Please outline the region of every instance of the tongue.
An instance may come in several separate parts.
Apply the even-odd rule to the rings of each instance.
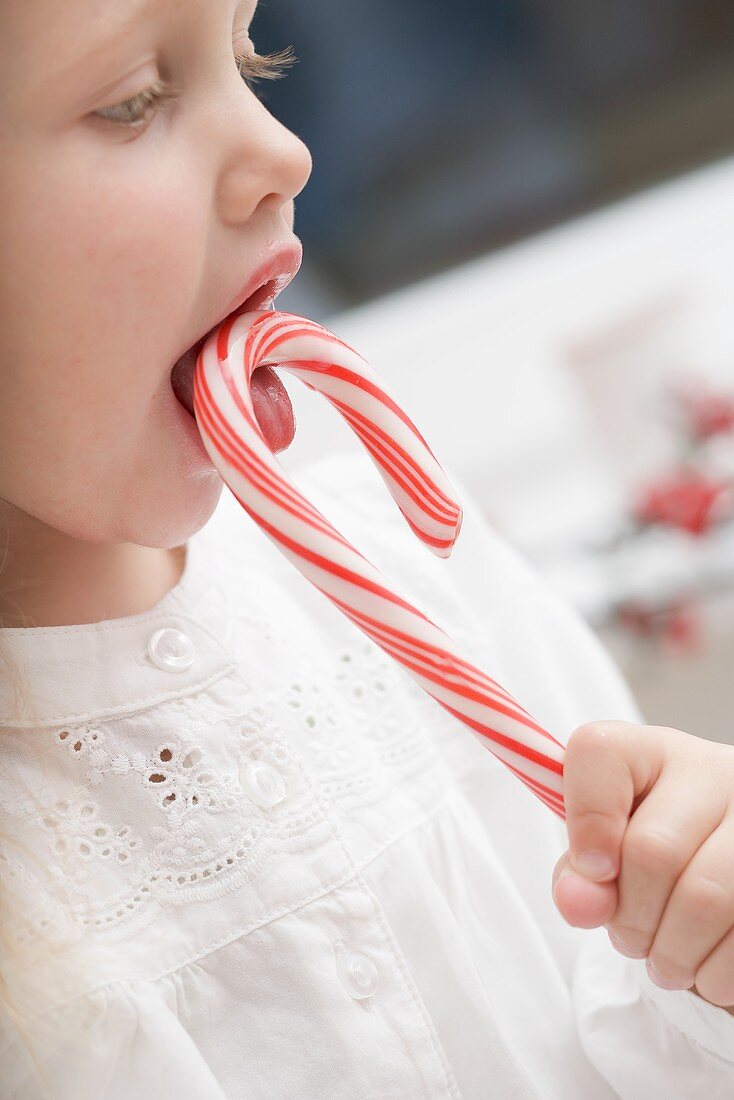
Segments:
[[[292,441],[295,433],[295,421],[292,407],[287,391],[272,367],[262,366],[253,371],[250,386],[254,412],[267,443],[273,453],[286,449]],[[194,417],[193,394],[193,380],[198,348],[190,350],[177,361],[171,373],[171,385],[178,400],[189,413]]]
[[[287,448],[294,438],[295,430],[295,420],[292,406],[287,391],[272,368],[267,366],[261,366],[256,369],[252,375],[250,387],[255,415],[271,451],[276,453]]]
[[[178,402],[194,417],[193,393],[194,373],[198,347],[189,349],[189,350],[177,360],[171,372],[171,385]]]

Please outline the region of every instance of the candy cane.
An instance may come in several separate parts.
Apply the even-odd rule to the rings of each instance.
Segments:
[[[363,442],[404,517],[419,539],[437,556],[447,559],[461,528],[462,512],[448,479],[419,431],[391,396],[380,377],[358,353],[318,323],[280,311],[264,310],[230,315],[207,339],[197,359],[194,383],[194,412],[203,443],[220,475],[245,510],[296,568],[451,714],[484,738],[483,743],[545,804],[565,821],[562,787],[564,749],[504,688],[464,657],[450,637],[386,583],[379,571],[362,556],[300,492],[283,470],[265,440],[254,413],[250,390],[251,374],[261,365],[283,367],[326,398]]]

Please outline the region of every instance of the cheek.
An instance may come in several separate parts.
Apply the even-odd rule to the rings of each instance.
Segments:
[[[74,188],[66,197],[54,223],[35,236],[33,251],[37,254],[48,249],[49,237],[54,241],[53,265],[43,272],[42,301],[55,300],[56,333],[71,349],[91,340],[110,357],[124,356],[130,370],[144,377],[147,369],[141,351],[154,355],[185,335],[180,332],[182,304],[197,302],[205,276],[206,244],[210,235],[207,220],[211,209],[204,189],[190,178],[184,187],[180,173],[123,174],[108,170],[94,189],[80,195]]]
[[[133,154],[129,145],[113,145],[106,158],[70,156],[73,173],[58,163],[53,179],[36,164],[8,189],[13,208],[6,208],[0,228],[0,367],[4,398],[0,410],[0,495],[47,523],[79,538],[137,541],[147,545],[177,545],[209,517],[222,486],[208,459],[205,464],[167,382],[171,364],[190,330],[189,309],[201,296],[211,202],[194,175],[159,164],[150,148],[145,166],[139,149],[124,167],[123,154]]]
[[[153,143],[142,149],[137,142],[100,147],[78,139],[55,158],[53,177],[33,158],[15,167],[15,178],[5,181],[0,197],[7,198],[0,228],[0,275],[3,361],[26,350],[53,389],[58,383],[66,394],[76,387],[90,399],[112,395],[119,406],[143,397],[158,386],[156,367],[161,356],[168,357],[189,330],[186,317],[201,294],[212,210],[206,182],[171,153],[166,161]]]
[[[63,348],[76,349],[81,341],[92,340],[109,353],[119,342],[160,346],[180,317],[183,302],[197,302],[209,238],[213,182],[196,163],[188,164],[187,152],[161,135],[143,135],[132,142],[106,141],[82,131],[58,143],[51,155],[44,145],[24,160],[17,158],[13,177],[3,183],[0,197],[7,197],[0,234],[0,281],[7,274],[8,290],[26,323],[43,318],[43,330]]]

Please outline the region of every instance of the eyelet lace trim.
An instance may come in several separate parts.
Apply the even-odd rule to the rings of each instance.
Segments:
[[[108,933],[136,919],[145,924],[155,915],[154,900],[177,904],[219,895],[257,877],[274,851],[296,850],[317,842],[324,829],[324,801],[313,797],[313,784],[334,814],[349,819],[358,808],[380,802],[402,781],[441,766],[435,734],[442,708],[370,641],[346,624],[352,638],[335,655],[329,670],[304,663],[281,687],[256,697],[238,675],[222,680],[199,696],[187,696],[153,709],[149,715],[165,722],[167,733],[150,752],[135,748],[135,716],[122,722],[79,725],[56,730],[22,731],[21,736],[48,736],[66,764],[63,798],[30,797],[0,772],[0,809],[7,818],[20,818],[44,873],[12,847],[0,847],[4,885],[17,896],[19,915],[10,932],[20,942],[44,932],[49,938]],[[240,781],[242,764],[257,759],[277,769],[286,783],[286,798],[268,809],[252,803]]]

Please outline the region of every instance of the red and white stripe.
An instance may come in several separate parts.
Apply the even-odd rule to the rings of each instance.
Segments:
[[[484,744],[563,820],[563,748],[503,687],[461,655],[455,643],[435,624],[387,584],[381,573],[332,526],[326,517],[306,499],[284,471],[266,443],[254,413],[250,390],[251,374],[261,365],[283,367],[322,395],[335,407],[363,442],[404,517],[419,539],[438,557],[448,558],[461,527],[462,511],[445,474],[419,431],[390,395],[378,374],[360,355],[317,322],[279,311],[265,310],[232,315],[205,341],[195,369],[194,410],[201,437],[214,465],[243,508],[302,573],[383,650],[396,660],[439,704],[484,739]]]

